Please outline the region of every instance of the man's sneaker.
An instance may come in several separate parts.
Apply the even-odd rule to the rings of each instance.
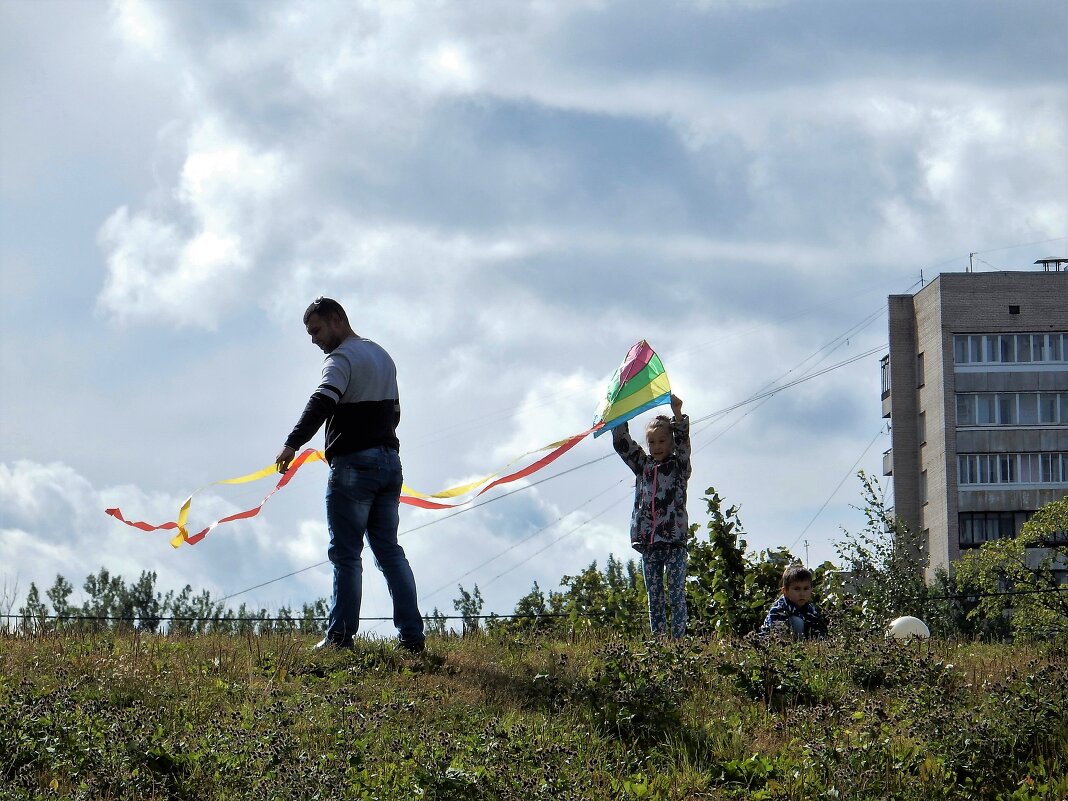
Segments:
[[[399,643],[399,647],[408,652],[415,654],[424,652],[425,648],[425,640],[420,640],[418,641],[409,642],[401,641]]]
[[[338,641],[330,640],[325,638],[314,646],[312,650],[322,650],[326,649],[339,650],[354,650],[354,643],[351,637],[346,641]]]

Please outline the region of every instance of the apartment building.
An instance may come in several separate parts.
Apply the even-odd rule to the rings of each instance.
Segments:
[[[939,567],[948,569],[963,551],[991,540],[1015,536],[1030,515],[1046,503],[1068,495],[1068,260],[1042,260],[1031,271],[941,274],[913,295],[889,296],[889,353],[882,363],[883,416],[891,419],[891,449],[884,454],[883,473],[893,477],[895,516],[922,535],[928,554],[928,581]]]

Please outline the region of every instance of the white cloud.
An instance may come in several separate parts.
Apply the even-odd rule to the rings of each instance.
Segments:
[[[147,519],[172,517],[188,484],[258,468],[271,458],[318,378],[319,355],[308,346],[298,320],[308,300],[322,292],[344,301],[360,332],[387,345],[399,365],[405,414],[401,434],[407,480],[426,492],[486,473],[522,452],[588,426],[600,384],[638,337],[659,349],[694,418],[738,402],[915,281],[932,262],[962,267],[969,252],[1065,236],[1068,96],[1048,34],[1062,18],[1045,7],[948,6],[907,37],[870,19],[909,12],[891,4],[836,6],[830,18],[792,2],[675,4],[521,3],[494,14],[484,5],[406,2],[178,3],[125,0],[110,7],[74,3],[61,21],[39,4],[12,6],[0,35],[14,66],[0,78],[3,306],[0,451],[28,461],[0,495],[3,537],[44,581],[59,570],[77,582],[103,559],[130,579],[142,568],[166,571],[166,583],[234,591],[322,560],[326,550],[319,479],[292,484],[259,519],[215,531],[202,545],[178,551],[103,517],[107,505]],[[691,513],[700,514],[699,491],[712,483],[744,506],[754,546],[791,541],[881,424],[875,356],[698,431]],[[597,513],[591,497],[627,478],[618,460],[609,459],[457,518],[404,510],[405,525],[439,521],[409,536],[421,585],[444,583],[548,519]],[[626,502],[539,555],[559,526],[513,554],[531,561],[494,584],[493,610],[506,610],[536,575],[545,588],[609,549],[625,555]],[[300,602],[329,592],[329,569],[319,568],[245,596],[250,603]],[[198,495],[197,514],[206,519],[260,500],[229,490]],[[1064,245],[979,254],[996,265],[1020,268]],[[586,441],[557,464],[561,471],[612,452],[606,438]],[[879,344],[885,321],[852,336],[857,351]],[[384,585],[368,579],[369,609],[389,609]],[[818,522],[850,519],[837,500]],[[37,318],[42,307],[57,311],[43,331]],[[974,44],[998,41],[998,58]]]
[[[122,40],[141,54],[150,58],[162,60],[166,55],[164,49],[167,42],[167,33],[162,20],[154,10],[152,5],[142,0],[113,0],[112,5],[113,23],[116,32]]]
[[[160,210],[132,213],[125,205],[112,214],[99,231],[100,243],[107,253],[108,276],[97,302],[102,312],[124,323],[133,320],[167,320],[177,324],[212,328],[246,288],[243,280],[272,226],[272,204],[277,203],[290,177],[284,159],[277,153],[255,151],[226,131],[218,120],[205,120],[193,130],[175,196],[175,204]]]
[[[126,518],[157,524],[174,519],[184,498],[158,493],[148,493],[131,485],[96,489],[85,477],[63,463],[42,464],[21,460],[0,465],[0,534],[9,565],[16,566],[25,591],[32,580],[44,592],[59,573],[79,589],[85,577],[104,567],[113,575],[121,575],[129,584],[145,571],[158,573],[157,589],[164,591],[190,585],[197,591],[207,589],[216,597],[259,582],[267,571],[298,569],[322,560],[325,553],[324,527],[317,522],[299,522],[295,538],[281,538],[273,526],[260,518],[217,529],[198,545],[184,545],[174,550],[169,543],[174,531],[142,532],[105,515],[106,508],[119,507]],[[227,500],[208,492],[195,496],[189,526],[193,533],[209,521],[236,512],[249,496]],[[301,602],[330,593],[328,584],[297,591]],[[274,597],[285,597],[295,590],[292,583]]]

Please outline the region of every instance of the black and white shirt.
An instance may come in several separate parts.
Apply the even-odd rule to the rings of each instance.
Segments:
[[[399,394],[395,364],[387,352],[373,341],[352,335],[325,357],[321,383],[309,400],[299,420],[284,444],[297,451],[326,423],[325,454],[328,462],[338,456],[377,446],[384,446],[399,450],[396,428],[400,419]]]

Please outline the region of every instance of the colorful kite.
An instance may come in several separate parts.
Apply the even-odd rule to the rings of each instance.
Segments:
[[[644,339],[633,346],[614,375],[591,427],[585,431],[524,454],[499,471],[472,482],[431,494],[424,494],[404,485],[400,499],[402,503],[426,509],[445,509],[463,506],[492,488],[524,478],[552,463],[591,433],[597,436],[658,405],[670,403],[671,392],[667,375],[660,359],[648,344]],[[217,520],[192,535],[186,527],[193,496],[205,489],[220,484],[240,484],[259,480],[277,472],[273,464],[245,476],[213,482],[194,491],[182,504],[176,521],[155,525],[140,521],[128,521],[118,508],[106,509],[107,514],[128,525],[144,531],[177,530],[170,544],[177,549],[182,543],[196,544],[220,524],[255,517],[269,499],[290,481],[305,463],[325,460],[323,453],[314,449],[306,449],[297,456],[275,486],[258,506]],[[550,451],[526,466],[510,472],[501,473],[530,455]]]
[[[642,340],[633,346],[610,382],[606,396],[595,418],[595,437],[621,424],[658,405],[670,404],[671,390],[667,374],[661,360],[646,341]]]

